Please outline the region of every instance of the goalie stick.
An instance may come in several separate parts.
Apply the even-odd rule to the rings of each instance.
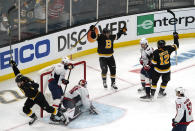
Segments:
[[[173,16],[174,20],[175,20],[176,20],[176,17],[174,12],[173,12],[169,9],[167,9],[168,14],[169,13]],[[175,51],[175,58],[176,66],[178,64],[177,51],[176,49]],[[178,22],[175,21],[174,24],[174,32],[176,32],[176,23]]]

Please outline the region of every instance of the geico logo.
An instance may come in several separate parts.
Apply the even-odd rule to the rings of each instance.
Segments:
[[[164,19],[154,20],[154,27],[161,26],[163,26],[174,25],[175,23],[180,24],[184,24],[186,26],[190,25],[189,24],[194,22],[195,21],[195,17],[193,16],[189,16],[185,17],[179,17],[174,19],[174,18],[169,19],[166,17],[162,18]]]
[[[43,40],[36,43],[35,45],[31,44],[25,45],[19,48],[16,48],[12,50],[11,49],[11,53],[13,54],[14,59],[18,64],[21,63],[26,63],[32,61],[36,58],[39,59],[49,55],[50,53],[50,42],[47,38],[46,40]],[[10,50],[6,50],[8,51],[2,52],[0,54],[0,69],[2,70],[7,68],[11,66],[9,65],[10,55]]]
[[[80,41],[79,42],[80,45],[85,45],[86,43],[86,38],[82,40],[80,40],[86,32],[89,30],[87,29],[82,29],[78,32],[74,31],[70,33],[65,34],[67,35],[62,35],[58,36],[58,52],[63,51],[66,47],[67,49],[71,48],[71,46],[75,44],[79,39]],[[126,21],[118,21],[116,22],[108,23],[104,26],[99,25],[97,26],[99,30],[99,31],[101,34],[104,27],[105,29],[105,27],[110,29],[111,33],[117,33],[117,32],[119,29],[124,27],[125,25],[126,27]]]

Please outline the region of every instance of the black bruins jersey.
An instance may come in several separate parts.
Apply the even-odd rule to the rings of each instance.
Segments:
[[[27,76],[26,79],[27,79],[21,87],[19,87],[22,92],[23,92],[26,97],[33,99],[36,97],[39,92],[38,90],[39,86],[39,84],[38,84],[33,81],[31,81]]]
[[[154,65],[154,70],[158,72],[159,73],[166,73],[170,71],[170,65],[171,67],[170,58],[171,53],[177,49],[177,47],[175,43],[174,45],[170,46],[172,45],[168,45],[164,47],[162,48],[164,49],[156,49],[153,53],[153,57],[152,62]]]
[[[96,39],[98,43],[98,47],[97,51],[100,56],[102,55],[103,56],[112,56],[113,52],[114,54],[113,45],[115,38],[116,40],[116,35],[110,35],[108,39],[105,35],[101,34],[99,35],[98,35],[97,39]]]

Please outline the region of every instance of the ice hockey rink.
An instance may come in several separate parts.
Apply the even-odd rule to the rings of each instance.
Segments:
[[[60,125],[49,125],[45,119],[40,119],[31,126],[28,125],[29,118],[22,113],[22,108],[25,101],[25,98],[5,104],[0,103],[0,131],[4,130],[9,131],[63,131],[61,130],[70,131],[120,131],[171,131],[172,127],[172,118],[174,118],[176,113],[175,102],[176,97],[174,90],[176,87],[183,86],[186,90],[186,95],[191,99],[193,107],[195,102],[195,85],[194,81],[195,75],[195,38],[188,38],[184,39],[180,39],[180,47],[178,51],[178,65],[175,65],[174,60],[175,53],[172,53],[172,68],[171,81],[169,82],[166,90],[167,96],[163,98],[160,98],[152,102],[144,102],[139,100],[139,97],[144,94],[137,93],[137,89],[141,86],[140,81],[139,73],[137,73],[141,67],[139,64],[140,50],[140,45],[129,46],[115,49],[114,57],[115,57],[117,68],[117,77],[116,81],[119,89],[116,93],[110,89],[110,80],[108,75],[107,79],[109,87],[109,90],[104,90],[102,86],[101,73],[100,71],[98,55],[94,54],[74,59],[78,61],[86,60],[87,64],[87,75],[88,87],[91,99],[93,100],[94,104],[99,112],[99,116],[92,116],[88,115],[86,117],[71,123],[67,127]],[[13,79],[11,79],[0,83],[0,91],[11,90],[17,91],[22,96]],[[39,72],[34,72],[26,75],[31,77],[35,80],[39,81]],[[195,121],[188,126],[188,131],[195,131]],[[12,100],[13,96],[8,93],[6,95],[0,94],[7,98],[5,100]],[[155,42],[150,45],[155,49],[157,48]],[[167,41],[167,43],[172,43],[172,41]],[[78,77],[76,76],[71,76],[71,78]],[[195,115],[195,110],[193,110],[193,114]],[[70,88],[71,84],[67,86]]]

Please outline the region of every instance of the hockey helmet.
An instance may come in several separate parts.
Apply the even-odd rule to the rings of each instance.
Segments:
[[[20,74],[16,76],[15,81],[16,82],[18,83],[19,82],[25,81],[23,80],[25,79],[23,75]]]
[[[140,41],[141,46],[143,44],[145,44],[143,45],[148,44],[148,40],[146,38],[142,38]]]
[[[87,81],[83,79],[81,79],[78,84],[84,87],[86,87],[87,83]]]
[[[159,40],[157,43],[158,48],[163,48],[166,44],[167,43],[163,40]]]
[[[70,59],[68,57],[64,57],[63,59],[62,57],[62,63],[65,64],[66,64],[70,63]]]
[[[175,90],[177,93],[182,94],[184,95],[185,91],[186,90],[182,87],[177,87]]]
[[[103,30],[103,34],[111,33],[110,32],[110,30],[108,28],[104,28]]]

